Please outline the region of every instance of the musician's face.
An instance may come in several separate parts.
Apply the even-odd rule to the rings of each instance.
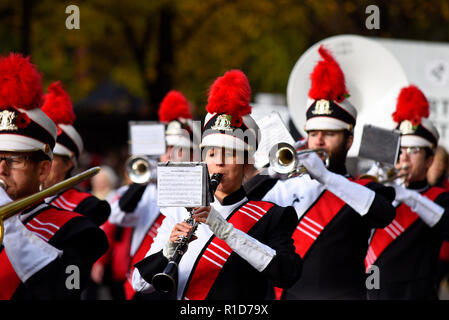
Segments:
[[[31,154],[29,153],[5,152],[0,152],[0,177],[6,184],[6,191],[10,198],[14,200],[19,199],[37,192],[39,189],[39,185],[45,181],[49,174],[51,165],[50,161],[46,160],[35,162],[29,158]]]
[[[241,187],[243,179],[245,166],[243,153],[237,152],[230,149],[220,148],[213,148],[215,147],[207,149],[205,159],[210,174],[217,173],[222,173],[223,177],[217,189],[216,196],[220,199],[219,195],[226,196],[236,191]]]
[[[405,180],[405,184],[407,187],[410,183],[424,180],[428,169],[432,163],[434,157],[432,156],[427,157],[426,152],[424,148],[411,148],[401,147],[399,159],[396,165],[396,168],[399,169],[399,175],[406,174]]]
[[[334,163],[345,162],[347,152],[352,145],[353,139],[353,135],[345,136],[344,131],[318,130],[313,130],[308,132],[308,148],[312,149],[323,148],[328,155],[330,164]],[[323,154],[317,153],[324,162],[325,157]]]
[[[73,161],[67,157],[56,155],[54,155],[49,176],[48,177],[44,183],[44,187],[47,188],[51,186],[64,180],[69,171],[73,168]]]

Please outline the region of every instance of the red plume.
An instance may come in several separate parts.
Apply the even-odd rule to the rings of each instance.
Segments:
[[[49,85],[48,89],[48,93],[44,95],[44,103],[42,107],[41,106],[42,111],[46,113],[49,118],[53,120],[57,125],[62,124],[73,125],[76,118],[70,97],[63,87],[61,82],[57,81]]]
[[[175,90],[170,90],[167,94],[162,101],[159,108],[158,114],[160,122],[168,123],[179,118],[189,119],[193,118],[190,112],[190,107],[189,103],[182,93]]]
[[[402,88],[398,96],[397,100],[396,111],[392,115],[393,119],[397,124],[405,120],[410,120],[413,125],[417,125],[421,123],[421,117],[427,118],[429,115],[429,104],[426,98],[420,89],[414,85],[410,85],[410,86]]]
[[[326,50],[322,44],[318,50],[319,53],[323,59],[319,61],[310,75],[311,81],[311,87],[309,91],[309,98],[316,100],[323,99],[336,101],[341,103],[349,94],[345,85],[345,81],[344,74],[339,65],[327,49]]]
[[[11,53],[9,56],[0,58],[0,109],[2,110],[11,107],[20,108],[28,110],[36,108],[39,108],[42,102],[42,81],[41,76],[36,67],[29,61],[29,57],[25,58],[20,54]]]
[[[241,127],[242,121],[241,117],[251,113],[250,99],[251,95],[251,89],[246,75],[241,70],[232,70],[227,72],[221,77],[217,78],[209,90],[208,104],[205,109],[211,114],[215,113],[231,115],[231,122],[233,126]]]

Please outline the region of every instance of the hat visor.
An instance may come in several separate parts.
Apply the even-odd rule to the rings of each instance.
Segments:
[[[75,153],[71,151],[67,148],[61,144],[58,143],[57,142],[53,151],[53,154],[59,156],[67,157],[73,161],[74,167],[76,167],[78,166],[78,162],[75,156]]]
[[[69,125],[59,124],[60,129],[65,132],[65,133],[75,144],[78,150],[77,150],[79,154],[81,154],[83,150],[84,147],[83,142],[81,137],[74,127],[71,125]]]
[[[305,131],[320,130],[347,130],[351,131],[353,130],[353,126],[345,122],[335,118],[329,117],[323,117],[319,116],[321,117],[315,117],[311,118],[306,121],[305,130]]]
[[[166,135],[166,142],[167,146],[181,147],[186,148],[191,148],[192,144],[190,140],[186,137],[182,135]]]
[[[15,134],[8,134],[2,133],[4,134],[0,134],[0,151],[17,152],[25,152],[42,151],[52,159],[53,155],[52,151],[48,145],[29,137]]]
[[[241,151],[251,151],[255,150],[255,147],[249,145],[242,140],[233,136],[227,134],[219,133],[211,133],[204,137],[203,137],[202,141],[200,145],[201,148],[208,147],[221,147],[234,150]]]
[[[53,154],[62,156],[66,156],[70,158],[71,157],[75,154],[72,152],[67,148],[61,144],[60,143],[56,143],[55,147],[53,151]]]
[[[400,143],[401,147],[425,147],[434,148],[435,146],[429,141],[419,136],[415,135],[403,135],[402,134]]]

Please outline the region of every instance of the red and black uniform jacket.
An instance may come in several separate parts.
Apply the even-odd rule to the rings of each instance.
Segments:
[[[81,214],[87,217],[95,224],[99,226],[106,222],[110,214],[111,210],[109,203],[105,200],[101,200],[89,193],[81,191],[75,188],[71,188],[53,197],[49,201],[49,203],[58,208],[68,211],[73,211]]]
[[[136,229],[139,228],[146,227],[147,229],[137,248],[129,260],[129,264],[127,266],[127,277],[124,283],[125,298],[128,300],[134,299],[135,300],[157,300],[166,299],[166,297],[170,297],[170,295],[160,294],[157,292],[150,294],[136,293],[132,286],[132,274],[134,270],[134,264],[143,259],[150,248],[153,241],[157,234],[157,230],[165,217],[159,211],[157,216],[153,217],[151,225],[141,225],[134,227],[132,237],[135,237]],[[132,183],[118,201],[119,201],[119,206],[122,211],[126,213],[131,213],[135,211],[148,185],[142,184]],[[150,214],[151,210],[147,210],[148,214]]]
[[[21,215],[25,216],[24,225],[53,246],[62,251],[62,255],[34,274],[24,284],[20,281],[8,259],[4,246],[0,246],[0,293],[1,299],[80,299],[80,295],[89,278],[92,265],[108,249],[108,241],[103,231],[85,217],[76,213],[65,211],[44,203],[40,203],[22,212]],[[66,281],[71,274],[75,274],[73,266],[79,270],[79,289],[67,285]]]
[[[395,212],[391,202],[394,197],[394,188],[384,187],[378,183],[356,180],[355,181],[376,192],[374,199],[367,213],[362,216],[341,200],[327,190],[323,191],[299,220],[298,227],[293,236],[296,249],[303,259],[303,275],[291,288],[283,291],[282,299],[296,300],[301,299],[366,299],[366,287],[365,282],[366,278],[364,261],[372,228],[384,227],[394,219]],[[311,221],[306,219],[313,210],[318,210],[320,215],[331,210],[335,215],[327,224],[320,227],[312,226],[319,234],[307,250],[301,250],[303,239],[309,240],[308,236],[301,232],[303,222],[310,227]]]
[[[295,253],[291,236],[297,224],[297,215],[292,207],[280,207],[271,203],[260,201],[256,205],[268,208],[260,219],[251,226],[247,232],[248,235],[258,240],[276,251],[276,255],[263,271],[259,272],[244,259],[230,249],[226,259],[218,273],[208,280],[210,285],[202,295],[204,300],[221,300],[225,299],[242,300],[264,300],[271,283],[281,287],[289,287],[301,276],[301,257]],[[154,275],[163,271],[169,261],[160,251],[147,257],[135,265],[141,275],[150,284]],[[212,236],[206,243],[201,252],[196,258],[195,263],[186,286],[183,290],[182,299],[186,298],[192,287],[197,285],[194,280],[197,268],[210,248],[216,237]],[[223,199],[223,205],[231,205],[247,198],[245,191],[241,189]],[[235,208],[226,219],[232,222],[235,215],[250,202],[246,201],[239,206]]]
[[[368,290],[368,299],[438,299],[438,289],[435,284],[435,278],[437,275],[437,266],[440,250],[443,240],[449,241],[449,192],[441,188],[428,186],[426,180],[409,185],[409,189],[414,189],[425,195],[430,192],[436,193],[436,197],[434,201],[445,209],[443,215],[437,224],[431,227],[422,221],[419,217],[399,235],[393,234],[396,238],[387,246],[373,263],[379,268],[380,276],[379,289],[374,289]],[[396,223],[394,231],[390,228],[390,232],[400,232]],[[409,215],[417,215],[410,210]]]

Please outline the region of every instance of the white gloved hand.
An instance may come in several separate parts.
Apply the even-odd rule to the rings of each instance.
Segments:
[[[221,215],[214,207],[211,207],[211,209],[209,213],[207,218],[206,223],[217,237],[223,240],[226,240],[229,235],[234,228],[232,224],[227,221]]]
[[[168,240],[165,245],[162,252],[164,256],[168,259],[170,259],[173,255],[175,252],[176,248],[178,244],[176,242],[172,242],[169,240]]]
[[[24,282],[30,278],[34,274],[50,263],[63,253],[62,252],[48,243],[26,228],[20,220],[18,214],[4,221],[5,234],[3,242],[6,253],[18,277]]]
[[[315,152],[308,152],[310,153],[305,153],[298,155],[297,159],[298,159],[299,163],[303,165],[307,170],[310,176],[318,181],[323,184],[325,184],[328,177],[330,173],[325,166],[325,165]]]
[[[368,212],[375,196],[375,192],[357,183],[351,181],[342,175],[331,172],[327,169],[322,161],[315,152],[298,155],[298,160],[304,165],[311,177],[318,181],[329,191],[345,202],[359,214],[363,216]]]
[[[263,271],[276,254],[275,250],[253,238],[247,234],[238,229],[234,228],[234,226],[223,218],[219,212],[212,206],[207,218],[206,223],[217,237],[225,241],[233,251],[235,251],[238,255],[244,259],[258,271]]]
[[[398,202],[403,202],[409,198],[412,197],[413,193],[415,193],[417,192],[398,185],[397,184],[393,184],[390,186],[394,187],[395,191],[395,200]]]
[[[384,181],[388,179],[389,179],[389,173],[390,169],[384,166],[380,163],[376,161],[377,162],[374,162],[370,169],[365,173],[367,175],[377,177],[378,180],[380,181]]]
[[[7,204],[11,202],[12,202],[12,200],[7,193],[1,186],[0,189],[0,206],[6,205]]]
[[[419,215],[420,218],[428,225],[432,227],[440,220],[444,212],[444,208],[440,206],[428,198],[413,190],[407,189],[401,186],[393,185],[396,194],[395,199],[397,202],[401,202],[409,206],[412,211]]]
[[[365,173],[366,175],[375,176],[377,177],[378,176],[383,172],[377,161],[375,161],[367,172]]]

